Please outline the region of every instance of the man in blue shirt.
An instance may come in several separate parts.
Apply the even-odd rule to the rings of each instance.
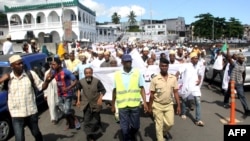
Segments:
[[[146,112],[148,111],[148,107],[146,101],[146,97],[144,87],[145,80],[144,79],[142,73],[140,73],[138,69],[132,68],[132,57],[128,54],[123,54],[122,59],[123,68],[121,71],[117,71],[115,74],[114,83],[113,95],[112,100],[112,111],[115,112],[117,106],[119,114],[120,126],[122,132],[123,138],[124,141],[128,141],[135,140],[136,138],[136,133],[138,132],[140,125],[140,106],[141,98],[143,101],[144,111]]]
[[[79,77],[79,80],[84,78],[85,77],[84,72],[85,68],[91,67],[91,64],[87,63],[87,57],[84,55],[79,55],[79,59],[80,59],[82,63],[80,63],[74,68],[73,72],[75,73],[73,74],[78,73]]]

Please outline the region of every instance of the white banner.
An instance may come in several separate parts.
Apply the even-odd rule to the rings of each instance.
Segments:
[[[150,87],[150,83],[153,76],[159,74],[160,70],[158,65],[153,65],[149,66],[146,68],[144,63],[139,53],[136,49],[135,49],[131,51],[130,54],[132,56],[133,62],[132,60],[132,65],[134,68],[138,68],[143,74],[145,81],[145,86],[144,86],[146,94],[146,98],[147,102],[149,101],[150,93],[149,89]],[[106,89],[106,93],[103,98],[103,100],[112,100],[112,96],[114,76],[114,72],[118,70],[122,70],[124,68],[120,67],[105,67],[107,68],[101,67],[103,68],[95,68],[94,71],[94,77],[98,78],[103,84]],[[175,75],[177,71],[183,72],[181,71],[186,67],[186,63],[182,64],[169,64],[169,66],[168,73],[171,74]],[[178,78],[179,89],[182,85],[182,82],[183,84],[181,77],[183,76],[180,76],[179,80]],[[205,71],[205,67],[203,67],[203,71]]]
[[[112,96],[114,76],[114,72],[120,70],[122,70],[122,67],[108,67],[106,68],[95,68],[94,71],[94,77],[98,78],[103,84],[106,90],[106,94],[104,95],[103,100],[112,100]],[[145,84],[144,86],[146,94],[146,98],[147,102],[149,101],[150,93],[150,91],[149,91],[151,79],[152,79],[154,75],[156,75],[160,72],[159,67],[158,65],[153,65],[146,68],[144,70],[140,69],[143,74],[145,80]],[[169,70],[176,71],[180,69],[180,67],[185,67],[185,64],[179,65],[181,64],[170,64],[169,66]],[[179,79],[178,84],[179,82],[179,87],[181,87],[182,83],[181,79]]]
[[[93,73],[94,77],[98,78],[103,84],[106,90],[106,94],[104,95],[103,100],[112,100],[112,94],[114,82],[114,72],[120,70],[122,70],[122,67],[107,67],[105,68],[95,68]],[[149,89],[150,85],[150,82],[153,76],[159,73],[159,66],[153,65],[144,70],[142,70],[143,75],[145,80],[145,84],[144,89],[145,87],[146,97],[147,101],[149,101],[150,93]]]
[[[112,100],[113,83],[114,77],[114,72],[123,69],[120,67],[103,67],[101,68],[95,68],[94,71],[93,76],[97,78],[101,81],[104,86],[106,90],[106,94],[103,96],[103,100]]]

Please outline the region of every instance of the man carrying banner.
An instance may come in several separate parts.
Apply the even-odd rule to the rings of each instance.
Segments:
[[[168,131],[169,131],[174,124],[174,111],[173,104],[174,104],[172,95],[174,92],[174,97],[176,101],[177,105],[177,114],[180,114],[181,111],[178,90],[178,82],[176,76],[171,74],[168,74],[169,61],[165,58],[161,58],[159,68],[160,66],[160,74],[156,75],[151,81],[150,86],[151,95],[150,96],[149,108],[149,112],[153,112],[154,119],[156,128],[156,133],[157,141],[163,141],[163,136],[165,136],[168,140],[172,138],[171,137]],[[165,135],[162,134],[164,133]]]
[[[140,109],[141,99],[143,100],[144,110],[147,113],[148,109],[146,101],[146,97],[145,93],[144,86],[145,81],[142,74],[138,69],[132,68],[132,59],[131,55],[125,53],[122,57],[123,70],[115,72],[114,81],[114,86],[112,100],[112,112],[115,112],[115,106],[116,108],[115,102],[117,102],[117,108],[118,106],[120,125],[123,137],[123,141],[128,141],[135,140],[136,138],[136,133],[138,132],[140,125]]]

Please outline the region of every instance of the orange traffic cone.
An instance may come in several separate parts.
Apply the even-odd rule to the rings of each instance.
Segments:
[[[235,125],[235,81],[230,81],[230,87],[231,101],[230,117],[230,120],[229,124],[234,125]]]

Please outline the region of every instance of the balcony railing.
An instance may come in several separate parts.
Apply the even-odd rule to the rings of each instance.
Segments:
[[[9,28],[10,31],[17,31],[24,30],[22,31],[31,30],[49,29],[53,28],[52,29],[62,28],[62,23],[59,21],[55,22],[41,23],[24,24],[14,25],[10,25]],[[72,21],[72,27],[76,27],[77,25],[77,21]]]

